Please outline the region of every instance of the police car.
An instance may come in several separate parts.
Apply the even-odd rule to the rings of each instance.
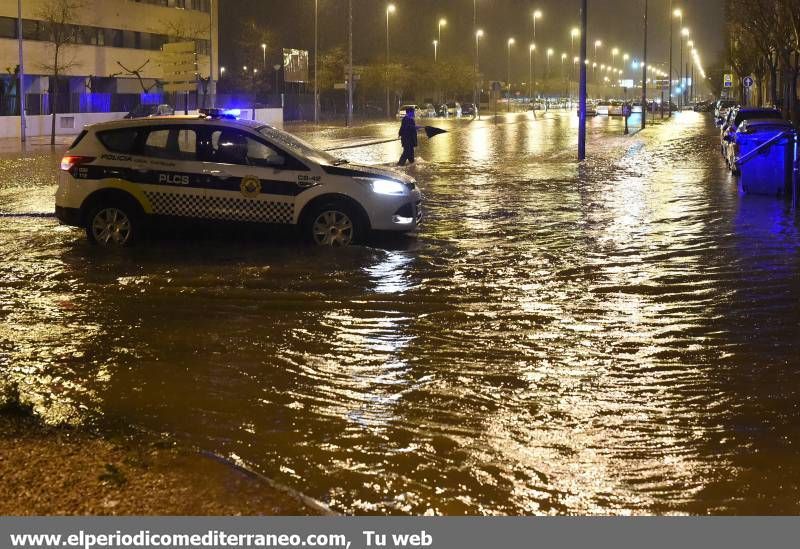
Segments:
[[[148,224],[172,218],[299,226],[307,240],[322,246],[346,246],[362,242],[370,230],[413,232],[422,220],[421,193],[412,177],[391,170],[351,164],[334,157],[285,132],[259,122],[238,120],[217,110],[207,110],[196,116],[172,116],[110,122],[87,127],[75,140],[62,159],[56,196],[56,216],[64,224],[85,228],[89,241],[105,247],[123,247],[135,244]]]

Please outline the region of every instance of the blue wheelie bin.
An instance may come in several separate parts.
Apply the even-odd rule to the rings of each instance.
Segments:
[[[790,193],[794,160],[794,149],[797,133],[789,121],[777,120],[750,120],[742,123],[733,138],[735,153],[734,161],[740,176],[740,187],[742,192],[746,194],[774,196],[783,196]]]

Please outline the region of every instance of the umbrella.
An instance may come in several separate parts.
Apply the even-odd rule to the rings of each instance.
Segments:
[[[431,138],[435,136],[440,134],[447,133],[447,130],[430,126],[425,126],[424,129],[425,133],[428,138]]]

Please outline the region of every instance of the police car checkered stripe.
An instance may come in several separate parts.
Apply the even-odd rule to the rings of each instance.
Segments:
[[[212,196],[208,197],[167,193],[145,192],[146,196],[151,203],[155,214],[164,215],[208,219],[286,224],[292,224],[294,216],[294,204],[285,202],[273,202],[239,198]]]

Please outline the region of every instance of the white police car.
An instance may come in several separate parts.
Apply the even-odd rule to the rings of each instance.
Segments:
[[[327,246],[345,246],[361,242],[370,230],[411,232],[420,224],[422,196],[413,178],[391,170],[350,164],[317,149],[290,134],[258,122],[236,120],[214,109],[195,116],[173,116],[111,122],[90,126],[80,134],[63,157],[56,196],[56,216],[64,224],[85,228],[90,241],[109,248],[133,245],[149,222],[172,218],[297,225],[311,242]]]

